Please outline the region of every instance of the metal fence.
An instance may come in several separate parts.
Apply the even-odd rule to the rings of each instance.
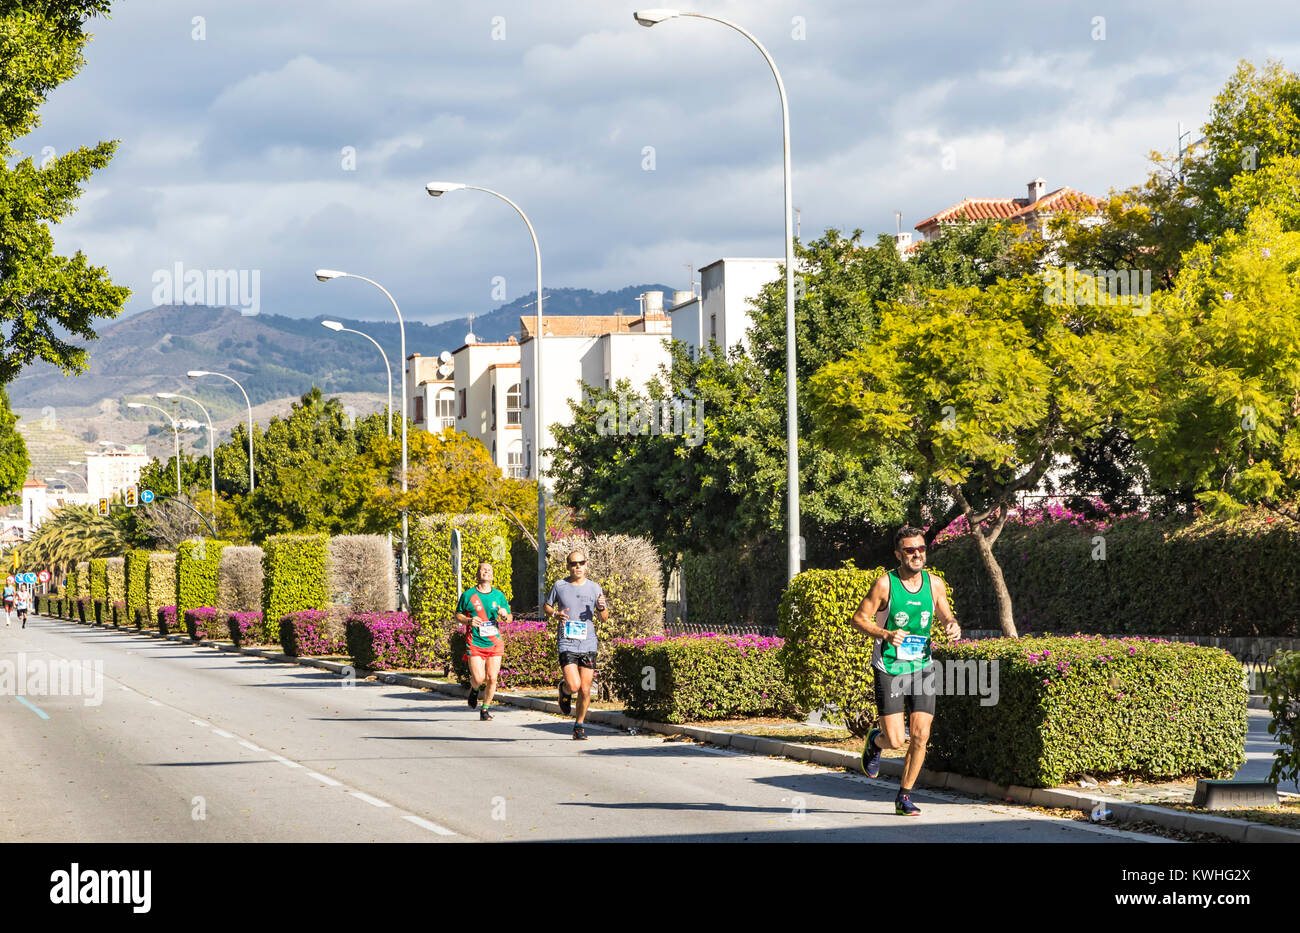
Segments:
[[[766,637],[775,637],[778,633],[775,627],[756,625],[731,625],[713,626],[683,622],[665,623],[665,635],[695,635],[709,633],[728,635],[754,635]]]

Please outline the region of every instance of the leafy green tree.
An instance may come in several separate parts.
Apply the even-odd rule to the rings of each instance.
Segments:
[[[10,382],[26,364],[40,358],[69,373],[85,371],[86,350],[69,342],[64,335],[95,339],[94,322],[117,317],[130,291],[112,284],[106,269],[92,265],[80,251],[69,257],[56,255],[50,228],[71,214],[86,178],[109,162],[116,143],[101,142],[92,148],[82,147],[36,165],[30,157],[22,158],[13,143],[40,125],[38,111],[52,90],[73,77],[84,63],[83,48],[91,37],[82,30],[88,18],[108,13],[108,0],[6,0],[0,3],[0,330],[5,335],[0,356],[0,385]]]
[[[26,478],[29,466],[29,457],[23,437],[16,427],[17,417],[11,410],[7,393],[0,385],[0,505],[12,504],[21,501],[21,490]]]
[[[809,406],[815,414],[818,434],[828,448],[866,459],[890,450],[913,477],[930,477],[942,484],[967,520],[998,601],[1000,625],[1008,636],[1016,635],[1011,598],[992,549],[1020,492],[1035,489],[1058,454],[1065,454],[1105,427],[1118,375],[1116,351],[1132,336],[1133,317],[1126,306],[1052,304],[1037,276],[1026,276],[985,288],[955,287],[931,290],[924,304],[888,304],[873,342],[824,367],[809,383]]]
[[[1277,218],[1264,209],[1255,211],[1242,232],[1230,230],[1213,244],[1201,244],[1189,252],[1174,289],[1161,296],[1157,314],[1141,319],[1146,330],[1125,356],[1125,392],[1119,405],[1129,430],[1157,479],[1194,488],[1197,499],[1217,514],[1231,514],[1256,503],[1300,522],[1295,502],[1300,495],[1300,293],[1295,284],[1300,273],[1300,233],[1283,230]]]

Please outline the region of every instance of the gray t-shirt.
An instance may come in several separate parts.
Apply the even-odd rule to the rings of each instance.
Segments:
[[[557,609],[568,609],[567,621],[559,623],[558,640],[558,651],[578,653],[597,652],[598,646],[596,630],[595,603],[604,592],[598,584],[588,578],[580,584],[573,584],[566,580],[557,581],[546,598],[546,603]]]

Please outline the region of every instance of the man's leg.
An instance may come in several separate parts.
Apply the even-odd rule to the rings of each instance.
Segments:
[[[576,696],[579,693],[582,681],[579,665],[575,662],[571,662],[564,665],[562,669],[563,677],[563,688],[565,693],[572,697]]]
[[[482,685],[485,679],[485,669],[484,658],[470,653],[468,661],[471,682],[470,687],[471,691],[477,691]]]
[[[900,787],[900,791],[909,791],[913,788],[923,764],[933,718],[933,713],[916,710],[911,713],[910,722],[910,743],[905,757],[904,772]],[[900,714],[899,719],[900,730],[902,717]]]
[[[589,667],[575,665],[580,675],[580,682],[576,694],[577,703],[576,722],[579,725],[583,724],[590,701],[592,680],[594,673],[594,669]]]
[[[484,707],[489,706],[492,702],[497,684],[499,672],[502,660],[501,654],[484,659],[486,662],[486,680],[487,688],[483,701]]]

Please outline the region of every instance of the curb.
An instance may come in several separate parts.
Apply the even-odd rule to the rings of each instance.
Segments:
[[[1115,820],[1151,822],[1170,829],[1211,833],[1235,842],[1300,843],[1300,830],[1220,816],[1188,812],[1155,805],[1134,803],[1100,794],[1087,794],[1060,788],[1029,788],[1016,785],[1000,785],[985,779],[923,768],[918,777],[918,785],[974,796],[1029,805],[1090,812],[1099,805],[1109,810]],[[613,711],[589,710],[586,721],[634,733],[643,731],[667,735],[681,735],[714,746],[772,757],[784,757],[859,773],[861,757],[859,753],[723,731],[638,720]],[[353,668],[347,664],[289,656],[269,649],[241,648],[225,642],[195,641],[186,634],[157,635],[156,630],[142,630],[42,616],[55,621],[82,624],[200,646],[362,678],[370,676],[383,683],[425,689],[463,699],[470,692],[464,687],[416,676]],[[494,697],[503,704],[562,716],[556,700],[499,692]],[[881,759],[880,775],[901,779],[903,759]]]

